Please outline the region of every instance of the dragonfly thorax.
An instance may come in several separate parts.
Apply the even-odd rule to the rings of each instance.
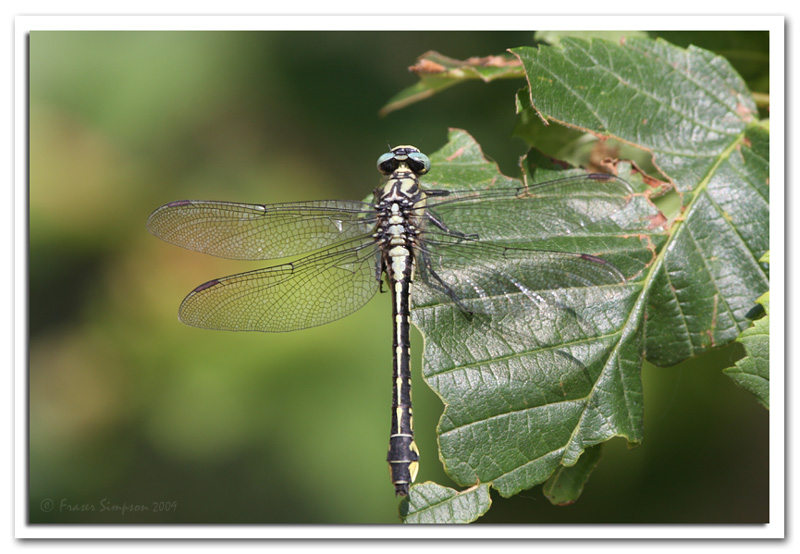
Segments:
[[[382,186],[375,190],[375,196],[376,208],[380,210],[393,202],[407,200],[413,204],[420,200],[422,193],[420,187],[419,181],[415,173],[403,165],[402,166],[389,176]]]
[[[383,185],[375,190],[375,206],[378,224],[375,236],[379,244],[392,246],[413,244],[418,233],[419,225],[419,215],[424,204],[424,193],[420,187],[419,181],[414,173],[402,166],[392,173]]]

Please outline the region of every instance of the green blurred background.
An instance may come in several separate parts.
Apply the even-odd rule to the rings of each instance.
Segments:
[[[534,42],[532,32],[36,32],[30,34],[30,436],[29,515],[31,523],[392,523],[400,521],[386,463],[391,393],[391,319],[385,294],[348,318],[318,328],[286,334],[214,332],[186,327],[177,321],[177,305],[192,288],[209,279],[268,265],[219,259],[179,249],[149,236],[144,223],[153,208],[170,201],[191,198],[263,203],[332,198],[363,199],[379,181],[374,162],[388,144],[411,143],[430,153],[445,143],[447,127],[466,128],[509,175],[526,145],[510,136],[514,125],[514,94],[523,82],[467,83],[381,119],[376,113],[391,96],[417,79],[405,69],[429,49],[457,58],[487,55]],[[668,370],[645,366],[646,437],[643,446],[629,451],[622,440],[611,441],[578,503],[553,508],[536,488],[507,501],[494,494],[494,506],[481,522],[683,523],[768,522],[768,414],[719,372],[742,353],[734,345]],[[728,56],[756,91],[768,92],[766,33],[694,33],[662,34],[679,45],[702,45]],[[423,457],[419,479],[449,484],[436,455],[435,426],[443,405],[419,378],[421,338],[415,331],[415,427]]]

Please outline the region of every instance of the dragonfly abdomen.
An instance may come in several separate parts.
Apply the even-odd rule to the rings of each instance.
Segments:
[[[406,221],[405,225],[389,226],[405,229],[386,236],[384,255],[384,267],[391,287],[393,323],[393,394],[389,451],[387,455],[391,476],[397,495],[407,496],[410,485],[415,480],[418,468],[419,452],[413,437],[410,354],[410,286],[414,263],[413,250],[411,246],[413,240]]]
[[[409,301],[410,269],[412,258],[408,254],[406,261],[409,273],[405,279],[395,281],[391,278],[392,286],[394,326],[393,355],[393,393],[390,442],[387,458],[389,464],[391,476],[397,495],[408,495],[409,486],[415,480],[418,468],[419,452],[414,440],[413,431],[411,391],[409,318]]]

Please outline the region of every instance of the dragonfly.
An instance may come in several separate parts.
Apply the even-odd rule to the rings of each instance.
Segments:
[[[264,204],[195,200],[174,201],[157,208],[149,217],[146,228],[159,239],[187,249],[229,259],[268,260],[304,256],[299,259],[208,281],[193,289],[179,306],[179,319],[187,325],[209,329],[241,331],[288,332],[326,324],[353,313],[385,287],[392,296],[393,355],[391,422],[387,459],[396,495],[406,497],[419,469],[419,450],[414,441],[411,394],[410,331],[411,294],[420,294],[442,304],[453,305],[466,314],[484,314],[501,319],[511,313],[525,315],[534,304],[540,311],[564,308],[547,296],[547,291],[624,283],[625,276],[610,262],[591,254],[512,246],[498,238],[519,234],[521,225],[539,229],[541,234],[558,234],[560,225],[584,226],[614,214],[625,206],[634,192],[626,181],[610,174],[584,173],[532,185],[488,186],[481,190],[443,190],[424,187],[420,179],[431,170],[431,159],[414,146],[402,144],[379,156],[376,167],[383,176],[371,202],[333,200]]]

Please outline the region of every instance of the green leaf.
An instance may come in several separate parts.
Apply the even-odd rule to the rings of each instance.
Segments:
[[[765,408],[769,409],[769,315],[755,321],[752,327],[747,329],[741,333],[737,340],[743,345],[747,353],[746,357],[736,362],[736,366],[722,371],[739,386],[754,395]]]
[[[411,487],[408,498],[401,503],[400,511],[405,523],[432,524],[470,523],[486,513],[491,505],[491,500],[488,485],[482,484],[460,492],[431,482],[426,482]]]
[[[746,299],[762,295],[769,287],[767,266],[757,261],[769,246],[768,134],[759,126],[747,126],[740,142],[728,155],[722,155],[719,163],[708,176],[695,187],[695,196],[683,210],[683,223],[676,225],[670,245],[655,276],[647,314],[648,320],[659,323],[648,328],[646,350],[648,359],[657,365],[667,366],[731,341],[749,325],[748,313],[752,306]]]
[[[724,59],[700,48],[680,49],[660,40],[632,39],[622,44],[599,40],[586,41],[563,38],[561,47],[519,48],[513,49],[524,65],[531,94],[531,103],[544,120],[559,122],[607,137],[614,137],[637,145],[650,151],[681,191],[689,191],[718,163],[719,157],[731,148],[741,136],[747,123],[754,120],[755,106],[743,82]]]
[[[737,362],[734,367],[728,368],[722,371],[739,386],[754,395],[759,403],[769,410],[769,291],[760,297],[757,301],[763,308],[766,315],[754,321],[752,326],[741,333],[737,339],[745,348],[746,356]],[[765,263],[769,263],[769,252],[759,260]]]
[[[613,139],[600,139],[596,136],[583,130],[562,125],[550,125],[541,119],[530,102],[530,91],[526,86],[517,93],[517,109],[518,119],[513,132],[513,136],[520,138],[530,146],[552,157],[593,171],[604,172],[609,170],[606,164],[608,160],[622,159],[633,162],[646,174],[660,178],[658,170],[652,163],[651,156],[648,152],[629,144]]]
[[[679,219],[672,224],[670,242],[654,264],[648,281],[644,336],[646,358],[658,366],[672,365],[717,346],[730,342],[749,325],[746,315],[750,307],[748,300],[768,290],[767,268],[757,261],[768,247],[768,131],[756,121],[757,111],[747,88],[726,60],[700,48],[681,49],[661,40],[628,39],[624,43],[562,39],[560,48],[547,47],[514,49],[525,67],[530,93],[530,102],[542,119],[633,144],[651,153],[653,162],[681,195],[683,209]]]
[[[664,220],[643,192],[648,187],[623,164],[619,173],[633,182],[637,193],[627,196],[625,208],[607,219],[593,222],[571,220],[561,216],[576,206],[595,206],[592,200],[569,196],[538,199],[545,204],[534,213],[550,210],[550,218],[540,221],[505,206],[493,212],[489,206],[480,209],[480,238],[519,247],[575,252],[599,256],[614,264],[626,276],[626,281],[599,287],[576,287],[562,291],[536,291],[543,299],[542,310],[506,314],[497,321],[481,314],[467,314],[452,303],[438,303],[420,294],[412,295],[412,320],[425,336],[423,376],[446,404],[439,426],[440,456],[450,477],[463,486],[490,482],[506,497],[545,481],[560,466],[575,466],[584,450],[618,435],[635,444],[642,440],[641,335],[644,283],[658,247],[667,239],[660,223]],[[495,164],[486,160],[474,139],[462,131],[451,131],[449,144],[431,156],[433,168],[425,184],[429,189],[476,190],[492,187],[520,186],[524,183],[502,175]],[[580,172],[532,152],[521,163],[527,185]],[[476,214],[466,210],[453,211],[445,223],[456,231],[474,233]],[[497,265],[498,274],[511,274],[515,268]],[[603,193],[603,182],[597,182],[597,193]],[[554,304],[566,309],[552,310]]]
[[[726,31],[711,31],[698,29],[693,31],[684,30],[676,31],[654,31],[650,34],[682,47],[687,47],[692,44],[711,50],[727,59],[747,83],[751,90],[763,91],[765,93],[769,91],[769,47],[770,33],[755,31],[733,33]],[[768,107],[768,94],[762,96],[766,98]]]
[[[582,492],[584,486],[593,470],[599,463],[602,452],[602,445],[597,445],[586,450],[577,463],[571,467],[559,467],[544,485],[543,492],[550,502],[556,505],[567,505],[575,502]]]
[[[534,35],[535,41],[541,41],[550,43],[551,45],[558,46],[563,38],[580,38],[584,39],[597,38],[601,38],[610,41],[620,41],[634,37],[645,38],[649,35],[644,31],[609,31],[588,30],[584,31],[536,31]]]
[[[384,116],[392,112],[429,97],[450,87],[465,81],[479,79],[486,82],[504,78],[521,78],[523,74],[519,61],[512,56],[506,54],[482,57],[474,57],[463,61],[450,58],[433,51],[429,51],[418,58],[416,63],[408,69],[416,74],[421,78],[419,82],[405,89],[390,99],[384,107],[379,111],[379,115]]]

